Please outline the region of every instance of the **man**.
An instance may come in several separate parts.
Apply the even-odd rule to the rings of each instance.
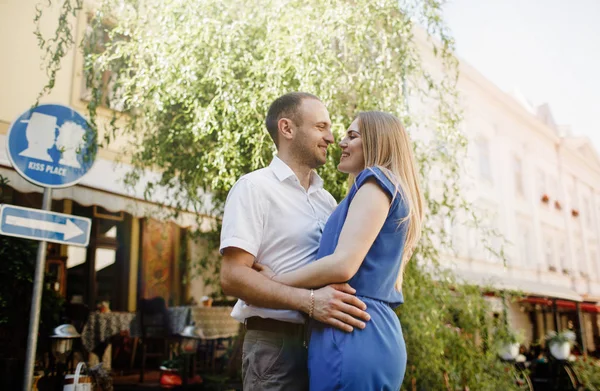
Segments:
[[[240,298],[232,312],[233,317],[246,324],[242,363],[244,390],[308,390],[307,351],[303,345],[305,338],[305,317],[302,312],[319,321],[349,332],[355,327],[364,328],[369,316],[365,311],[366,305],[352,295],[356,292],[346,284],[337,284],[312,291],[285,286],[266,278],[251,267],[256,262],[268,266],[276,273],[284,273],[298,268],[315,259],[324,224],[336,205],[335,200],[323,187],[323,181],[313,170],[326,162],[327,147],[334,142],[328,110],[317,97],[308,93],[294,92],[281,96],[272,103],[267,114],[266,127],[276,146],[278,152],[269,167],[258,170],[242,177],[231,190],[226,203],[221,236],[221,250],[223,257],[221,272],[221,285],[226,294]]]

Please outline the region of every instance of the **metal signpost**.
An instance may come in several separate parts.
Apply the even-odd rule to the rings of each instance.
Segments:
[[[51,212],[52,189],[68,187],[77,183],[92,167],[97,149],[96,137],[85,118],[71,108],[60,105],[45,104],[26,111],[11,124],[8,132],[7,143],[8,155],[13,166],[20,175],[34,184],[44,187],[43,204],[41,210],[5,205],[0,208],[0,234],[38,240],[40,241],[37,254],[32,301],[31,306],[24,385],[24,390],[30,391],[32,387],[42,293],[47,241],[86,247],[89,242],[91,219]]]

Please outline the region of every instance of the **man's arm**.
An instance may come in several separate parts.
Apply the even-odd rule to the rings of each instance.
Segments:
[[[310,295],[308,291],[293,288],[276,283],[258,273],[251,268],[254,261],[254,255],[235,247],[229,247],[223,250],[223,260],[221,268],[221,285],[224,293],[239,298],[252,305],[265,308],[282,309],[292,309],[306,312],[307,308],[302,307],[303,302],[307,301],[310,305]]]
[[[228,247],[223,250],[223,259],[220,276],[222,289],[225,294],[237,297],[252,305],[268,308],[281,309],[289,309],[309,313],[311,304],[310,291],[283,285],[269,279],[252,269],[254,258],[252,254],[235,247]],[[362,328],[366,327],[363,321],[367,321],[371,318],[365,311],[366,305],[352,294],[356,292],[347,284],[337,284],[332,286],[328,286],[314,291],[314,301],[313,318],[321,322],[348,332],[352,331],[354,327]]]
[[[273,280],[286,285],[303,288],[310,288],[322,286],[328,284],[348,281],[355,275],[382,228],[389,212],[391,199],[373,179],[368,179],[365,184],[361,186],[351,203],[334,253],[310,263],[302,267],[287,273],[274,276]]]

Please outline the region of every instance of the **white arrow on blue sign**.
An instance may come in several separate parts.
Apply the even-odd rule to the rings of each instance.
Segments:
[[[45,211],[41,210],[21,207],[5,204],[0,207],[0,234],[37,240],[41,240],[77,246],[86,247],[89,242],[91,227],[91,219],[77,216]]]

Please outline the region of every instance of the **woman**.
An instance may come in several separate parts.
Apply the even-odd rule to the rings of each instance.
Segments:
[[[403,302],[401,290],[403,272],[420,235],[423,212],[423,203],[410,141],[398,118],[383,112],[365,112],[359,114],[347,131],[347,135],[340,143],[342,154],[338,169],[353,176],[355,180],[348,194],[331,215],[324,229],[316,261],[304,267],[282,275],[275,275],[266,267],[256,265],[257,269],[278,282],[296,287],[317,288],[331,283],[348,282],[356,290],[356,294],[366,305],[371,319],[363,330],[356,329],[351,334],[320,324],[313,324],[308,355],[310,390],[400,390],[406,366],[406,350],[399,321],[393,309]]]

